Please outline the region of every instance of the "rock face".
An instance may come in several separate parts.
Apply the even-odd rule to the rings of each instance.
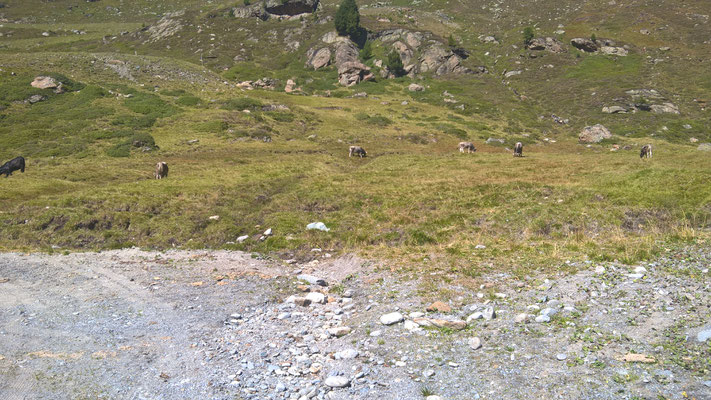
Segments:
[[[562,43],[558,40],[552,37],[547,37],[543,38],[536,38],[531,40],[527,47],[531,50],[546,50],[555,53],[562,53],[567,52]]]
[[[264,4],[265,9],[269,14],[278,15],[285,15],[292,16],[307,13],[313,13],[317,8],[319,4],[319,0],[266,0]]]
[[[179,11],[165,14],[158,22],[147,29],[147,32],[150,37],[150,41],[154,42],[172,36],[182,29],[183,25],[178,19],[180,17],[184,15],[184,11]]]
[[[598,143],[605,139],[609,139],[613,136],[607,128],[600,124],[597,124],[592,126],[588,126],[583,129],[579,136],[579,141],[583,143]]]
[[[336,66],[340,68],[343,64],[351,62],[358,62],[358,58],[359,52],[357,46],[350,40],[346,38],[339,38],[336,46],[335,55],[335,62]]]
[[[571,40],[571,44],[578,49],[587,52],[594,52],[598,50],[598,47],[596,43],[589,39],[583,38],[575,38]]]
[[[237,18],[248,18],[255,17],[266,21],[271,16],[287,17],[299,15],[307,13],[313,13],[319,7],[319,0],[265,0],[265,1],[242,7],[236,7],[232,9],[232,14]]]
[[[357,61],[346,62],[339,66],[338,70],[339,78],[339,84],[346,86],[352,86],[364,81],[372,80],[374,76],[371,72],[369,67]]]
[[[419,72],[431,72],[438,76],[454,73],[457,74],[468,73],[472,73],[471,70],[461,65],[462,59],[450,50],[446,49],[444,45],[438,42],[435,42],[423,50],[420,59]]]
[[[325,67],[329,65],[331,61],[331,51],[327,48],[322,48],[317,50],[310,50],[307,54],[307,59],[306,66],[315,70]]]

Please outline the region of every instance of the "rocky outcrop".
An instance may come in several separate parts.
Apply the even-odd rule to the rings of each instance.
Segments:
[[[339,83],[344,86],[352,86],[364,81],[372,80],[374,76],[371,72],[369,67],[357,61],[350,61],[342,64],[338,67]]]
[[[598,143],[605,139],[609,139],[613,136],[607,128],[600,124],[585,127],[579,135],[579,141],[583,143]]]
[[[233,16],[237,18],[248,18],[255,17],[264,20],[268,20],[271,16],[282,17],[290,17],[315,12],[319,5],[319,0],[267,0],[243,7],[236,7],[232,9]]]
[[[672,103],[666,102],[661,104],[655,105],[651,105],[650,108],[653,113],[661,114],[663,113],[680,114],[678,107]]]
[[[165,14],[157,23],[147,28],[147,32],[149,36],[149,41],[154,42],[172,36],[182,29],[183,25],[178,18],[184,15],[184,11],[179,11]]]
[[[319,4],[319,0],[266,0],[264,3],[265,10],[270,14],[275,15],[284,15],[291,16],[308,13],[313,13],[317,8]]]
[[[329,65],[331,61],[331,51],[327,48],[322,48],[317,50],[312,49],[307,52],[307,59],[306,66],[315,70],[325,67]]]
[[[533,50],[546,50],[555,53],[563,53],[568,51],[564,47],[562,42],[552,37],[546,37],[544,38],[536,38],[531,40],[528,45],[528,49]]]
[[[335,56],[335,62],[336,66],[340,68],[340,66],[346,63],[358,61],[359,51],[356,45],[352,41],[347,38],[339,37],[336,43]]]
[[[434,42],[423,50],[419,60],[419,72],[423,73],[427,72],[431,72],[438,76],[453,73],[457,74],[472,73],[470,69],[461,65],[462,59],[450,50],[446,49],[444,45],[438,42]]]
[[[587,52],[594,52],[598,50],[597,44],[590,39],[582,38],[575,38],[571,40],[571,44],[576,48],[582,51]]]

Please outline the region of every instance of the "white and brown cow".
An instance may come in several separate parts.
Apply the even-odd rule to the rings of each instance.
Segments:
[[[466,153],[471,153],[476,152],[476,149],[472,142],[460,142],[458,146],[459,152],[461,153],[468,152]]]
[[[166,162],[158,162],[156,165],[155,173],[154,175],[156,179],[162,179],[167,177],[168,175],[168,170],[169,172],[168,166]]]
[[[349,157],[350,157],[354,155],[358,156],[361,158],[368,156],[366,152],[363,148],[359,146],[350,146],[349,149]]]

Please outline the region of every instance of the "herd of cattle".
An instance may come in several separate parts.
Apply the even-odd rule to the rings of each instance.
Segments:
[[[5,174],[7,179],[14,171],[19,170],[24,173],[25,169],[25,159],[21,156],[13,159],[0,166],[0,175]],[[168,177],[168,164],[165,162],[157,162],[154,175],[155,179],[162,179]],[[367,156],[365,149],[360,146],[349,146],[349,157],[356,156],[362,158]],[[477,151],[474,144],[470,142],[460,142],[458,146],[459,152],[464,153],[472,153]],[[646,144],[641,149],[640,158],[652,158],[652,144]],[[523,157],[523,143],[517,142],[514,147],[513,154],[514,157]]]

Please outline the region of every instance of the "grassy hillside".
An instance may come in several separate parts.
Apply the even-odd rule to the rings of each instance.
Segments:
[[[711,76],[708,69],[709,11],[701,0],[655,8],[638,1],[615,7],[580,1],[497,4],[489,2],[393,2],[387,7],[362,6],[363,25],[372,31],[395,27],[432,32],[445,43],[449,34],[471,53],[465,65],[485,65],[489,74],[417,78],[424,92],[407,91],[411,78],[380,79],[350,88],[338,88],[334,66],[317,72],[304,69],[305,52],[334,27],[322,18],[335,14],[335,2],[328,0],[314,17],[292,21],[237,19],[229,13],[235,2],[163,1],[42,2],[41,12],[33,2],[5,0],[0,23],[0,160],[24,155],[28,170],[0,180],[0,231],[3,249],[102,249],[129,246],[245,249],[292,258],[309,258],[315,246],[332,252],[355,251],[405,264],[434,260],[436,264],[474,277],[487,268],[514,268],[518,273],[558,265],[570,257],[634,261],[649,257],[661,248],[678,241],[705,240],[709,214],[711,160],[689,140],[710,141],[711,119],[704,103],[711,92]],[[679,107],[680,114],[633,113],[604,115],[601,107],[634,101],[626,91],[652,88]],[[569,45],[571,37],[592,35],[630,45],[627,58],[583,53]],[[523,50],[521,29],[534,25],[537,36],[556,36],[566,45],[565,53]],[[576,143],[580,128],[597,122],[608,126],[615,137],[589,147]],[[152,40],[145,32],[167,13],[178,11],[181,28],[176,34]],[[65,83],[65,94],[30,87],[30,82],[38,75],[51,75]],[[275,90],[241,90],[235,83],[265,77],[278,79]],[[152,180],[155,162],[164,160],[171,166],[168,180]],[[348,145],[363,145],[370,155],[364,159],[347,158]],[[473,140],[479,151],[471,155],[455,151],[459,140]],[[639,147],[646,142],[655,145],[655,159],[639,160]],[[524,158],[514,159],[509,150],[517,140],[525,143]],[[282,92],[287,79],[294,79],[303,92],[291,95]],[[331,232],[306,231],[306,223],[324,221]],[[290,51],[284,44],[287,38],[298,38],[300,49]],[[551,113],[571,120],[566,126],[553,122]],[[500,44],[482,43],[481,35],[494,35]],[[33,105],[25,101],[34,94],[46,97]],[[261,241],[260,234],[270,227],[275,234]],[[521,70],[521,74],[505,79],[504,71]],[[486,138],[505,139],[487,145]],[[375,47],[377,58],[387,49]]]

